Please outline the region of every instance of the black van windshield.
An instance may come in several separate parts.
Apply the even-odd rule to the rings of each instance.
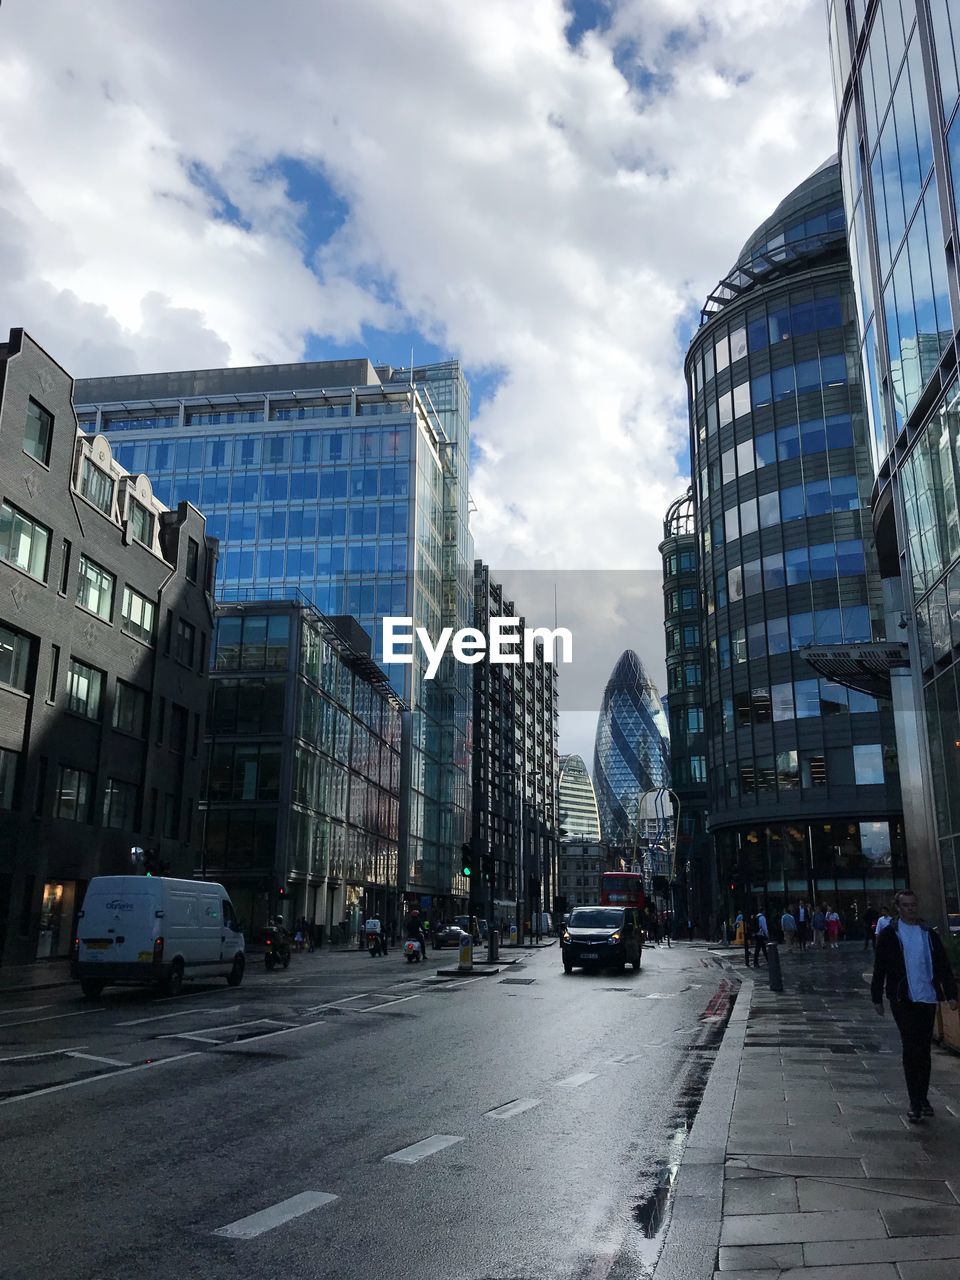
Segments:
[[[599,907],[595,908],[574,909],[567,925],[572,928],[605,928],[614,929],[623,924],[623,909]]]

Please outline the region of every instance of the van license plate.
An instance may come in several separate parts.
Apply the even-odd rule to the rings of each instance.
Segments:
[[[108,940],[91,940],[84,943],[88,950],[104,950],[108,948],[112,945],[112,941]]]
[[[152,959],[153,955],[152,951],[142,951],[138,953],[138,961],[143,962],[148,962]]]
[[[581,959],[586,960],[594,960],[598,959],[598,953],[594,952],[586,952],[581,954]]]

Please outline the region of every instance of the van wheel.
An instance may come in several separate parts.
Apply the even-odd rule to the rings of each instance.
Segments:
[[[180,994],[183,984],[183,963],[177,959],[174,963],[169,974],[163,981],[161,985],[161,990],[164,995],[169,997]]]
[[[231,971],[227,977],[228,986],[236,987],[240,985],[244,976],[245,962],[243,955],[239,955],[235,957]]]
[[[88,999],[98,999],[102,994],[105,984],[101,981],[93,979],[81,979],[81,988],[83,996]]]

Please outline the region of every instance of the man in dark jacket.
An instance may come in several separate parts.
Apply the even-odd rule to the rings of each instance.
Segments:
[[[902,890],[894,897],[900,916],[877,936],[871,995],[877,1013],[882,1016],[884,991],[887,996],[902,1042],[904,1072],[910,1104],[907,1116],[912,1123],[934,1114],[928,1098],[931,1063],[931,1042],[937,1003],[946,1000],[952,1010],[957,1010],[957,985],[941,940],[929,927],[920,923],[916,894],[909,890]]]

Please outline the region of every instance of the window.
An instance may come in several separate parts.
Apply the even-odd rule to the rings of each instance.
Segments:
[[[164,797],[162,836],[171,839],[177,839],[179,826],[178,817],[178,807],[177,796],[172,793],[166,793]]]
[[[801,784],[803,788],[820,787],[827,785],[827,772],[825,756],[821,753],[805,751],[800,754],[800,764]]]
[[[71,560],[71,552],[72,548],[71,543],[68,539],[63,539],[62,544],[61,572],[60,587],[60,593],[66,595],[67,593]]]
[[[122,609],[122,630],[145,643],[152,643],[154,638],[155,605],[129,586],[124,586]]]
[[[195,629],[192,624],[179,617],[177,621],[175,655],[177,661],[189,667],[193,667],[195,650]]]
[[[46,582],[50,531],[4,500],[0,507],[0,557],[37,579]]]
[[[57,691],[59,670],[60,652],[60,646],[56,645],[51,645],[51,658],[47,700],[51,703],[55,702]]]
[[[15,788],[19,753],[6,749],[0,749],[0,810],[8,810],[14,808]]]
[[[28,402],[23,448],[25,452],[45,465],[49,463],[50,448],[54,420],[52,415],[31,398]]]
[[[180,754],[185,754],[186,750],[188,726],[188,713],[186,708],[172,702],[170,721],[170,740],[169,745],[171,750]]]
[[[61,765],[59,772],[55,808],[55,816],[68,820],[85,823],[90,821],[90,806],[92,791],[93,775],[86,771]]]
[[[773,718],[776,721],[792,720],[794,716],[794,706],[793,685],[789,682],[773,684],[771,691]]]
[[[883,785],[884,778],[882,748],[879,744],[869,744],[853,746],[855,780],[857,785]]]
[[[129,521],[132,534],[136,540],[148,546],[152,545],[153,537],[153,527],[154,519],[152,514],[138,501],[131,499],[129,505]]]
[[[138,830],[137,812],[139,795],[137,785],[113,779],[108,779],[104,795],[103,816],[103,827],[132,831]]]
[[[6,626],[0,625],[0,682],[29,693],[29,675],[30,639],[26,636],[14,631]]]
[[[199,557],[199,543],[192,538],[188,538],[186,564],[186,577],[191,582],[196,583],[198,579]]]
[[[139,737],[143,737],[146,717],[147,697],[146,692],[119,679],[117,681],[113,712],[113,727],[118,730]]]
[[[113,481],[109,474],[97,466],[89,457],[84,457],[80,491],[84,497],[105,514],[110,515],[113,507],[114,485]]]
[[[68,710],[92,720],[99,718],[103,677],[101,672],[71,657],[68,671],[67,684]]]
[[[77,604],[109,622],[112,616],[115,580],[114,576],[81,553],[78,570]]]

